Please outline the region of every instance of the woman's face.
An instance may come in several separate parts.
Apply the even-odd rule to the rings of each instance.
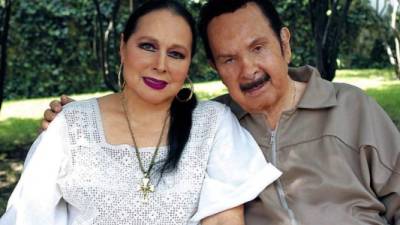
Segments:
[[[121,41],[120,52],[123,65],[123,73],[126,84],[125,89],[128,95],[137,97],[145,102],[153,104],[171,103],[173,99],[182,87],[188,73],[191,60],[192,33],[190,27],[184,18],[167,9],[160,9],[146,14],[139,19],[134,33],[130,36],[127,42]]]

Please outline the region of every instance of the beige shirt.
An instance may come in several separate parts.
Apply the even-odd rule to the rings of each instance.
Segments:
[[[315,68],[308,66],[289,70],[292,79],[308,83],[305,92],[296,108],[283,113],[275,132],[268,128],[262,115],[250,114],[244,111],[227,95],[219,97],[217,100],[228,105],[238,118],[242,126],[248,129],[263,150],[264,156],[283,172],[283,176],[276,182],[265,189],[258,198],[246,204],[246,225],[325,225],[384,224],[400,225],[400,134],[390,119],[377,103],[357,88],[347,84],[332,83],[322,79]]]

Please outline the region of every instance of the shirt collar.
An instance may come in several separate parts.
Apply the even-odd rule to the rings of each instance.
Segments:
[[[317,69],[313,67],[309,66],[305,66],[297,68],[289,68],[289,74],[291,77],[293,79],[300,82],[307,82],[307,85],[303,95],[298,103],[297,108],[310,109],[319,109],[332,107],[337,105],[336,92],[332,82],[322,79]]]

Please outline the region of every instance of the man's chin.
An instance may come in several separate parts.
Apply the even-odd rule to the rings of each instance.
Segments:
[[[261,113],[263,112],[263,108],[264,106],[263,101],[260,100],[262,99],[247,98],[242,99],[242,101],[238,102],[237,102],[241,107],[244,111],[251,113]]]
[[[259,105],[248,105],[243,107],[242,107],[244,111],[248,112],[249,113],[261,113],[263,112],[263,108]]]

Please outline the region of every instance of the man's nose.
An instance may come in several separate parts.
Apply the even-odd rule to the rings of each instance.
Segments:
[[[253,80],[257,74],[258,68],[256,65],[255,60],[248,56],[244,56],[246,57],[242,57],[242,74],[241,72],[242,77],[246,79]]]

